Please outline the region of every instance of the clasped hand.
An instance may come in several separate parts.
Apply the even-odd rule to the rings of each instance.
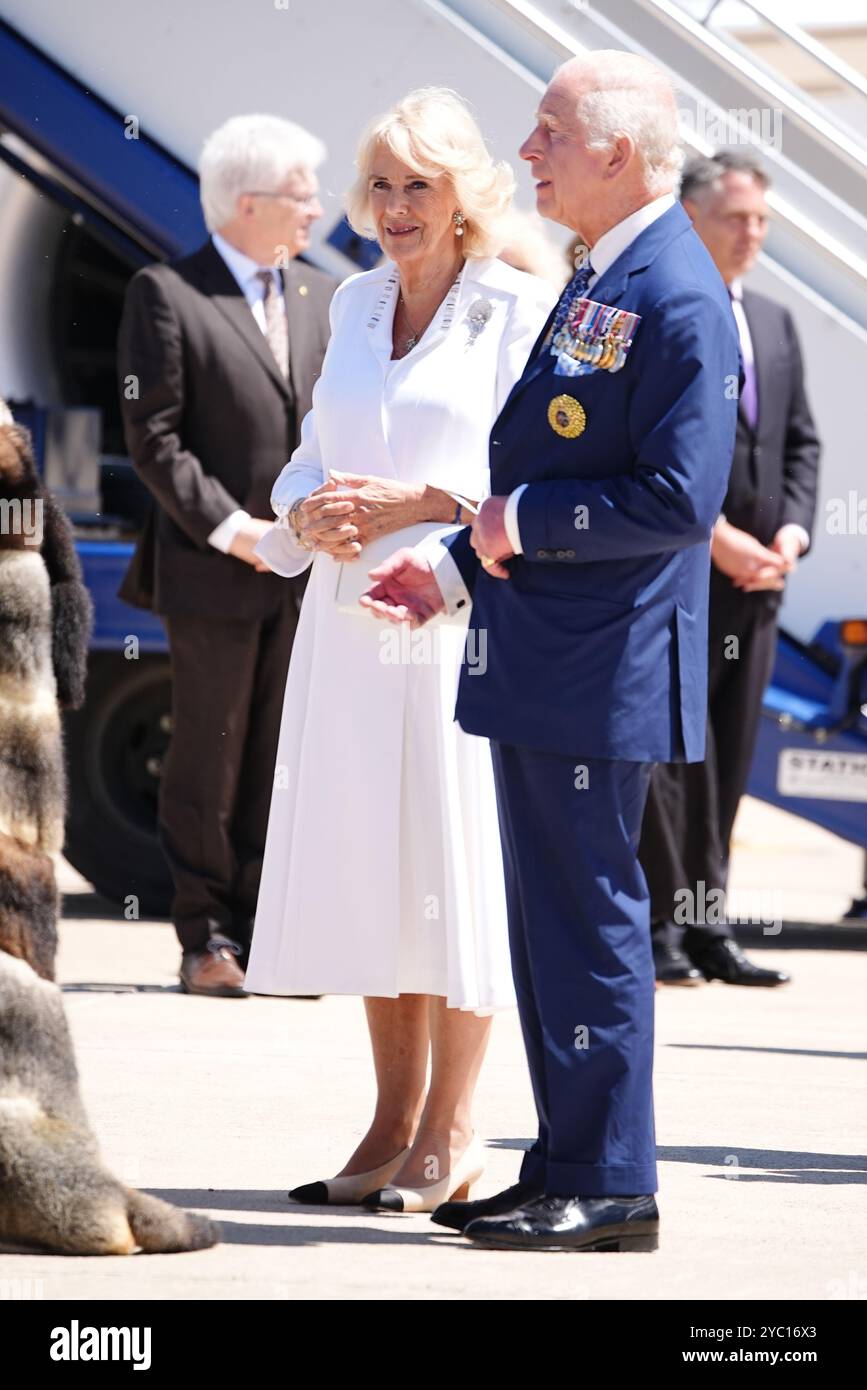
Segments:
[[[328,554],[335,560],[348,561],[357,558],[363,547],[377,536],[395,531],[421,520],[419,506],[424,489],[422,485],[407,484],[390,479],[331,470],[328,478],[301,503],[295,514],[298,527],[306,543],[313,549]]]
[[[785,576],[796,568],[799,551],[798,542],[782,527],[768,548],[753,536],[727,522],[717,523],[712,536],[711,553],[714,566],[729,577],[735,587],[746,593],[768,590],[783,591],[785,584]]]
[[[360,599],[360,603],[375,617],[397,623],[407,622],[412,628],[418,628],[444,609],[444,601],[430,563],[418,550],[403,548],[390,557],[380,566],[370,571],[371,587]],[[506,533],[503,520],[507,498],[503,496],[486,498],[473,522],[470,541],[489,575],[507,580],[511,575],[503,562],[514,554]]]

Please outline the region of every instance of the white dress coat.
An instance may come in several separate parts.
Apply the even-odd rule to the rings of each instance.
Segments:
[[[464,733],[453,719],[467,623],[437,623],[416,633],[334,605],[339,564],[318,553],[306,590],[288,676],[255,928],[245,987],[264,994],[351,994],[391,997],[410,992],[444,996],[451,1007],[483,1013],[513,1005],[502,863],[489,744]],[[297,449],[275,485],[271,501],[279,520],[256,549],[271,569],[288,577],[302,572],[312,557],[295,542],[284,516],[290,505],[321,484],[330,468],[437,486],[477,500],[489,493],[489,431],[517,378],[556,298],[551,286],[496,259],[468,260],[421,340],[405,358],[391,361],[393,316],[400,282],[393,262],[349,279],[336,291],[331,308],[332,336]],[[468,659],[485,660],[482,647]]]

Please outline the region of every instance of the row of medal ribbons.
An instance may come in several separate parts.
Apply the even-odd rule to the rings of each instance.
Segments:
[[[559,375],[578,376],[599,369],[615,372],[623,367],[641,315],[583,298],[571,305],[564,323],[551,345],[551,352],[558,360],[556,371]]]

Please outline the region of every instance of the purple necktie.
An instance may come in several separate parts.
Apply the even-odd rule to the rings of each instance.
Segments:
[[[754,362],[744,361],[744,373],[745,377],[741,400],[744,413],[751,429],[755,430],[758,416],[757,385]]]
[[[745,317],[742,301],[738,305],[740,312],[735,314],[738,329],[744,373],[744,381],[740,396],[740,403],[745,417],[751,428],[755,431],[758,415],[757,381],[754,360],[748,362],[746,347],[741,322],[741,316]],[[729,295],[734,307],[735,299],[729,287]]]

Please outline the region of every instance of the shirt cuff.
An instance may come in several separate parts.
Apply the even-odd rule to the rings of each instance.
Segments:
[[[239,531],[251,518],[249,513],[243,509],[237,509],[226,517],[208,536],[208,543],[223,553],[229,553],[231,545]]]
[[[808,533],[805,528],[796,523],[788,523],[781,527],[778,534],[790,534],[796,537],[800,544],[801,553],[803,553],[809,548],[810,538]]]
[[[461,527],[447,527],[428,537],[416,547],[416,552],[430,564],[445,604],[445,614],[449,617],[463,617],[468,611],[472,602],[470,593],[463,580],[459,568],[446,546],[441,543],[442,538],[456,533]]]
[[[518,505],[521,497],[528,484],[522,484],[512,491],[507,500],[503,518],[504,527],[512,550],[514,554],[523,554],[523,549],[518,522]]]

